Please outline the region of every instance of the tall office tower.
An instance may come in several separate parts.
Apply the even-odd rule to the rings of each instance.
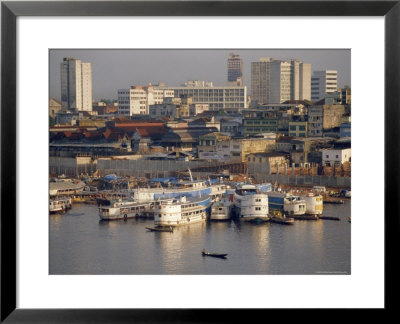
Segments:
[[[296,100],[296,98],[299,98],[300,86],[300,66],[301,62],[297,60],[293,59],[290,62],[290,85],[291,89],[290,94],[290,100]]]
[[[311,79],[311,101],[317,101],[323,99],[327,93],[331,93],[337,91],[338,87],[337,82],[337,70],[324,70],[322,71],[314,71],[313,75]]]
[[[88,111],[92,111],[92,68],[91,63],[84,63],[79,60],[71,58],[64,58],[61,64],[61,92],[62,110]]]
[[[311,64],[307,63],[304,63],[294,59],[286,61],[269,58],[260,58],[260,62],[252,62],[251,78],[252,94],[252,100],[256,101],[260,104],[276,103],[280,103],[287,100],[310,100],[311,98],[310,88],[311,80]]]
[[[242,86],[243,84],[243,62],[239,55],[236,55],[232,53],[230,53],[227,63],[228,75],[228,86]]]
[[[270,70],[270,63],[272,59],[268,57],[259,58],[259,62],[251,62],[251,99],[261,104],[266,104],[270,102],[269,100],[270,96],[269,94]]]
[[[301,100],[311,100],[311,64],[309,63],[300,63],[299,66],[299,95],[298,99]]]
[[[292,94],[292,71],[291,73],[292,66],[291,62],[283,61],[273,61],[270,65],[270,98],[269,103],[281,103],[288,100],[291,100]]]

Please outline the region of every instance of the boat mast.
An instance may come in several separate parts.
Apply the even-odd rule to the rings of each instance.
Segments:
[[[193,179],[192,174],[190,169],[188,168],[189,176],[190,176],[190,180],[193,184]]]

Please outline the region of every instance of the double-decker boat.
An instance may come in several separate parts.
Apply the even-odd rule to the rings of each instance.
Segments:
[[[213,203],[211,209],[210,220],[221,221],[229,220],[231,218],[232,204],[232,200],[230,195],[226,196],[225,195],[222,199],[217,201]]]
[[[243,184],[238,186],[235,192],[234,197],[234,211],[235,216],[247,221],[258,219],[265,221],[269,220],[268,196],[266,192],[260,192],[256,185],[250,184]]]
[[[176,198],[155,201],[154,213],[154,224],[157,226],[177,226],[190,224],[205,221],[207,217],[207,210],[210,206],[211,200],[209,196],[203,197],[189,197],[183,196],[178,199]]]
[[[190,180],[184,181],[179,181],[175,183],[170,183],[168,187],[140,188],[133,189],[133,199],[138,202],[149,202],[159,200],[177,198],[184,196],[188,198],[197,197],[210,197],[213,201],[224,194],[226,190],[226,185],[220,182],[212,183],[211,180],[194,180],[189,169]]]
[[[49,204],[49,212],[52,213],[56,213],[63,212],[71,208],[72,206],[72,201],[71,197],[56,197],[58,198],[54,198],[50,199]]]
[[[302,197],[293,195],[287,193],[271,191],[266,194],[268,194],[269,208],[272,210],[276,210],[280,211],[285,214],[292,215],[304,215],[306,211],[306,202]]]
[[[143,203],[136,202],[132,201],[119,201],[111,203],[109,206],[99,206],[99,216],[101,220],[126,220],[130,218],[133,218],[147,216],[152,216],[154,211],[154,203],[147,202]]]

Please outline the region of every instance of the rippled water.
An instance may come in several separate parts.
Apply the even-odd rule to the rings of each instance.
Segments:
[[[67,213],[59,215],[50,215],[50,274],[229,274],[323,274],[327,273],[350,274],[351,224],[346,220],[350,213],[350,201],[342,205],[324,205],[324,215],[341,216],[341,221],[325,220],[312,221],[298,220],[291,226],[269,223],[258,225],[242,222],[211,222],[199,223],[176,228],[173,233],[163,232],[149,232],[144,228],[154,225],[152,220],[135,219],[107,222],[99,221],[96,205],[75,204]],[[227,260],[201,256],[201,250],[204,248],[209,252],[228,253]]]

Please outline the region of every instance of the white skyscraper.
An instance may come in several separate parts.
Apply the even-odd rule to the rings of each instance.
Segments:
[[[270,69],[270,103],[281,103],[288,100],[291,100],[291,84],[292,86],[291,79],[291,62],[281,61],[275,61],[271,62]],[[297,83],[297,93],[298,91],[298,81]]]
[[[324,70],[322,71],[314,71],[311,81],[311,101],[318,101],[324,98],[327,93],[332,93],[338,90],[337,77],[337,70]]]
[[[63,111],[69,109],[79,111],[92,111],[92,68],[91,63],[84,63],[79,60],[71,58],[64,58],[61,64],[61,98]]]
[[[295,59],[289,60],[279,60],[265,57],[261,58],[259,62],[252,62],[251,67],[251,72],[252,100],[256,101],[261,104],[276,103],[281,103],[288,100],[311,100],[311,94],[310,88],[311,84],[311,64],[301,62]]]

